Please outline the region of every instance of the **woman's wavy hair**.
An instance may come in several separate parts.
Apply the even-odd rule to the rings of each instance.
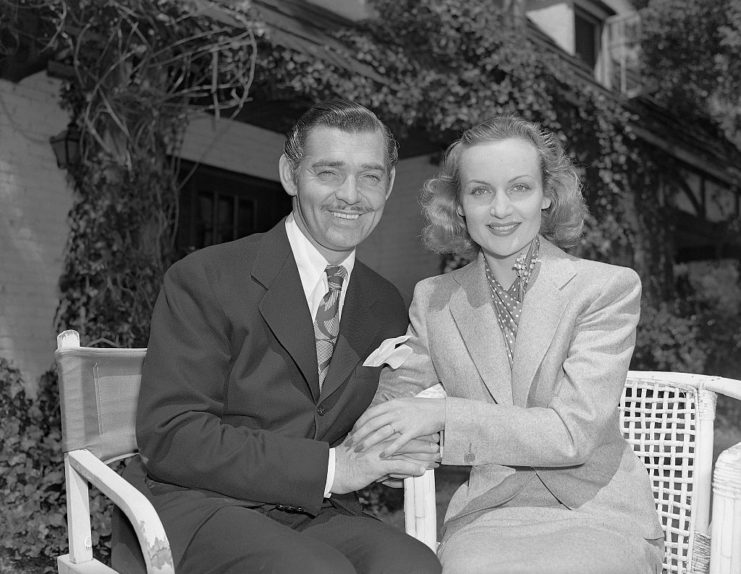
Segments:
[[[581,191],[581,184],[575,168],[555,135],[539,125],[516,116],[495,116],[465,131],[461,138],[448,147],[440,172],[434,177],[425,182],[420,200],[427,224],[423,230],[423,239],[426,246],[437,253],[449,253],[468,256],[475,254],[479,248],[469,235],[464,218],[458,213],[460,188],[460,159],[464,150],[478,144],[500,141],[511,138],[520,138],[534,145],[540,158],[544,193],[551,201],[551,205],[543,211],[540,233],[559,247],[566,248],[576,245],[582,232],[587,209]]]

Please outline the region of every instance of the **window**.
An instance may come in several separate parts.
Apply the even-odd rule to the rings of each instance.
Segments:
[[[605,75],[604,79],[607,87],[617,89],[628,97],[633,97],[639,94],[641,90],[640,55],[641,20],[638,12],[628,12],[608,17],[605,23],[604,32],[606,39]]]
[[[176,248],[180,257],[199,248],[240,238],[254,233],[268,230],[291,211],[291,199],[283,189],[280,183],[202,165],[195,166],[184,161],[181,170],[184,178],[192,173],[181,189],[180,208]]]
[[[729,225],[738,218],[741,201],[737,190],[730,184],[714,178],[707,171],[700,171],[686,164],[676,166],[672,173],[667,173],[662,192],[672,198],[671,204],[667,206],[672,218],[676,262],[682,262],[733,257],[738,258],[741,253],[741,244],[736,240],[734,235],[728,233]]]
[[[575,49],[576,55],[582,59],[592,70],[596,69],[600,55],[601,47],[601,43],[602,25],[599,19],[578,6],[574,6],[574,15]]]

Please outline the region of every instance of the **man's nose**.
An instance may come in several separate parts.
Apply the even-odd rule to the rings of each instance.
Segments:
[[[503,218],[509,215],[512,211],[512,205],[509,196],[504,192],[498,190],[493,197],[490,206],[490,212],[492,216],[499,218]]]
[[[349,204],[354,204],[358,202],[360,194],[359,193],[357,180],[354,176],[350,175],[343,181],[340,187],[336,190],[335,194],[337,198]]]

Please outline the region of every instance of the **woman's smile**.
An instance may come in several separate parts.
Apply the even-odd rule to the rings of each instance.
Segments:
[[[487,225],[487,226],[493,234],[501,236],[506,236],[516,231],[520,224],[519,222],[514,222],[510,223],[491,223]]]

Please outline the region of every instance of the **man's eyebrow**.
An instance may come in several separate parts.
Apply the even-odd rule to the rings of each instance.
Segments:
[[[345,165],[344,161],[319,160],[311,164],[312,167],[341,167]]]
[[[337,168],[347,166],[346,162],[337,160],[319,160],[311,164],[311,168],[324,167],[333,167]],[[385,165],[378,163],[366,163],[359,166],[364,170],[372,170],[385,171]]]
[[[385,165],[377,163],[368,163],[366,164],[362,164],[361,167],[366,170],[374,170],[385,171],[386,169]]]

